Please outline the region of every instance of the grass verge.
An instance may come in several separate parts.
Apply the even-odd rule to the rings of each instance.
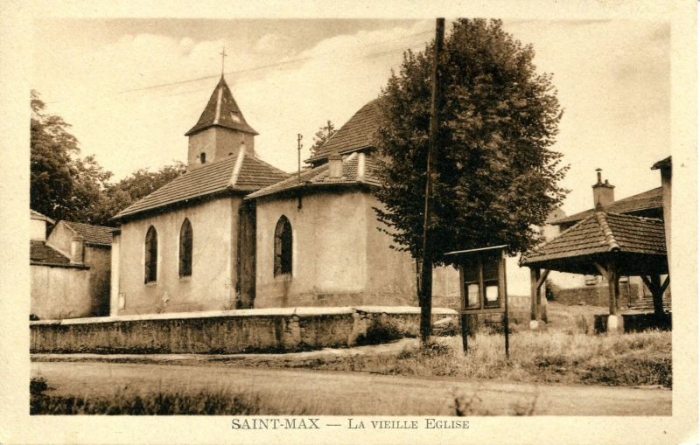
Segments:
[[[469,354],[463,355],[461,351],[461,337],[436,338],[425,349],[414,345],[406,347],[398,353],[345,355],[317,357],[307,360],[278,361],[266,360],[261,363],[237,361],[240,365],[288,368],[301,368],[325,370],[369,372],[390,375],[438,376],[479,379],[496,379],[520,382],[546,383],[585,384],[624,386],[654,385],[672,388],[671,341],[671,332],[652,331],[614,336],[597,336],[559,332],[530,332],[524,331],[511,335],[510,359],[506,359],[504,351],[504,337],[499,334],[478,334],[475,339],[470,339]]]
[[[213,415],[305,415],[322,412],[323,406],[286,397],[277,398],[271,403],[268,398],[253,392],[233,392],[225,390],[175,391],[138,392],[134,390],[119,390],[109,396],[65,395],[52,395],[46,393],[51,389],[43,378],[33,378],[30,383],[30,414],[35,415]]]

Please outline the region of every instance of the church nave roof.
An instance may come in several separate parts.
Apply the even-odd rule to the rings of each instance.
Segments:
[[[222,160],[210,163],[189,171],[118,213],[113,219],[120,220],[148,211],[165,208],[171,205],[205,197],[230,192],[240,192],[245,193],[255,191],[283,180],[290,175],[253,156],[247,154],[241,149],[237,155],[233,155]],[[238,162],[240,156],[244,157]]]

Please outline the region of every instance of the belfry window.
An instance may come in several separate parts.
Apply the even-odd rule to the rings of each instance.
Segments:
[[[180,233],[179,254],[179,277],[186,277],[192,275],[192,261],[193,239],[193,235],[191,223],[188,219],[185,219],[181,227]]]
[[[203,152],[201,153],[200,154],[200,163],[202,164],[206,163],[206,154],[207,153]]]
[[[277,223],[275,231],[274,258],[274,276],[292,273],[292,248],[293,244],[292,235],[292,228],[290,222],[285,216],[281,216]]]
[[[154,282],[157,280],[157,266],[158,248],[157,233],[153,226],[150,226],[147,232],[145,242],[145,283]]]

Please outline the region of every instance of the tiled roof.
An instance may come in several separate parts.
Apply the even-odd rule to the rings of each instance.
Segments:
[[[598,211],[551,240],[540,245],[523,256],[520,265],[531,265],[548,261],[567,259],[615,251],[627,253],[666,256],[664,224],[662,220]]]
[[[30,218],[42,220],[46,221],[52,224],[56,223],[55,222],[54,220],[34,210],[30,209]]]
[[[654,189],[616,201],[607,206],[602,209],[607,212],[623,214],[633,213],[651,209],[661,209],[663,206],[662,187],[659,187]],[[591,209],[554,221],[551,224],[557,225],[580,221],[594,214],[595,209]]]
[[[250,192],[278,182],[287,178],[288,174],[254,157],[239,151],[239,154],[228,157],[223,160],[210,163],[189,171],[123,210],[112,219],[117,220],[146,211],[210,195],[228,191],[235,191]],[[237,172],[236,172],[238,157],[244,156]]]
[[[307,161],[313,164],[326,159],[335,149],[340,154],[345,154],[365,148],[372,147],[376,145],[375,135],[379,124],[379,99],[375,99],[365,105],[358,111],[319,149],[318,153]]]
[[[30,264],[35,265],[67,266],[71,266],[69,258],[65,256],[45,243],[44,241],[32,240],[30,243]]]
[[[299,178],[296,173],[291,175],[286,179],[249,195],[244,199],[253,199],[274,194],[304,186],[311,186],[345,184],[345,185],[356,184],[365,184],[377,186],[382,185],[378,176],[379,166],[377,160],[370,155],[358,153],[353,153],[343,158],[343,169],[342,178],[334,179],[329,178],[329,164],[326,163],[314,168],[302,171]],[[360,163],[364,163],[364,176],[358,175]]]
[[[255,191],[285,179],[291,175],[261,160],[246,154],[243,161],[237,180],[234,188],[245,191]]]
[[[254,134],[258,134],[246,121],[229,88],[222,75],[196,125],[185,134],[188,136],[212,126],[218,126],[232,129]]]
[[[82,236],[85,242],[89,244],[93,244],[106,245],[110,246],[112,242],[112,233],[115,228],[87,224],[83,223],[64,221],[64,223],[78,235]]]

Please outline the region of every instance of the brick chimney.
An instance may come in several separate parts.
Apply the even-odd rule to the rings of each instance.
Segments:
[[[597,175],[597,183],[592,186],[593,192],[594,204],[594,208],[603,207],[603,208],[608,206],[614,202],[614,186],[610,184],[607,179],[603,182],[602,179],[602,169],[596,169]]]
[[[71,240],[70,257],[70,264],[84,264],[84,240],[82,236],[73,236]]]
[[[343,170],[342,157],[337,151],[333,151],[329,156],[329,180],[338,180],[342,178]]]

